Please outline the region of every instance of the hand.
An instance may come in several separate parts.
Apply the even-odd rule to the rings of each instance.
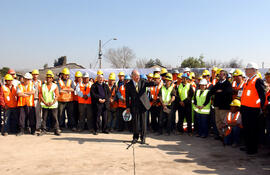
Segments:
[[[181,101],[180,104],[183,108],[185,106],[184,102]]]
[[[86,101],[88,98],[88,96],[87,95],[83,95],[83,97]]]
[[[127,114],[131,113],[130,112],[130,108],[127,108],[126,111]]]
[[[110,102],[112,103],[114,101],[113,98],[110,98]]]
[[[105,101],[105,99],[99,99],[100,104],[101,103],[104,103]]]
[[[204,108],[204,106],[198,106],[199,110],[200,109]]]
[[[220,89],[219,90],[215,91],[219,93],[223,91]]]

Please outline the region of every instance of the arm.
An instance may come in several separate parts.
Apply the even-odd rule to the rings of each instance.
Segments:
[[[265,102],[266,97],[265,92],[265,86],[263,80],[259,79],[257,79],[255,85],[256,88],[260,99],[261,107],[263,109]]]
[[[75,92],[76,92],[78,96],[83,98],[83,92],[81,91],[79,83],[76,85]]]
[[[126,107],[129,108],[130,108],[130,96],[131,98],[130,89],[130,83],[128,83],[126,87],[125,93],[126,95]]]

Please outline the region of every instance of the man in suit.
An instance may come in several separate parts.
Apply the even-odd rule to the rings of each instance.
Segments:
[[[149,82],[140,78],[140,74],[137,70],[133,70],[131,76],[132,76],[132,80],[126,84],[126,99],[127,113],[131,113],[133,122],[133,138],[132,143],[136,143],[138,140],[140,134],[141,144],[145,144],[146,130],[146,119],[145,112],[150,109],[151,105],[146,93],[146,88],[151,86],[155,86],[157,84],[154,82]]]

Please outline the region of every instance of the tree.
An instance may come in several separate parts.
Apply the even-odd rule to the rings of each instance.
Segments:
[[[66,65],[67,61],[67,60],[66,56],[63,56],[54,61],[54,67],[59,66]]]
[[[191,57],[189,57],[182,61],[181,66],[182,68],[186,67],[195,68],[201,68],[205,67],[205,63],[203,59],[204,58],[203,55],[200,55],[199,58]]]
[[[136,56],[132,49],[128,48],[130,47],[123,46],[122,48],[114,49],[109,49],[104,56],[105,56],[106,60],[108,60],[111,65],[116,68],[129,68],[131,65],[132,60],[136,57]]]
[[[136,62],[136,68],[145,68],[147,61],[146,59],[138,59]]]
[[[226,66],[226,67],[233,68],[239,68],[243,67],[242,62],[242,60],[235,58],[234,58],[230,60]]]
[[[7,73],[8,73],[9,69],[8,67],[2,67],[2,69],[0,69],[0,73],[3,78]]]
[[[161,60],[157,58],[155,59],[151,59],[145,64],[145,68],[149,68],[155,66],[155,65],[162,66],[163,66],[161,61],[159,61]]]
[[[48,68],[48,63],[44,64],[43,68],[45,69]]]

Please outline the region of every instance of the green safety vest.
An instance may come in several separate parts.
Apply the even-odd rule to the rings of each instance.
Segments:
[[[190,88],[190,84],[188,82],[185,86],[184,88],[182,83],[181,83],[178,88],[179,98],[180,96],[181,101],[184,101],[188,96],[188,92]]]
[[[209,91],[210,90],[204,90],[200,96],[201,90],[197,90],[195,97],[197,102],[197,106],[202,106],[204,103],[206,99],[207,95]],[[211,104],[210,100],[209,103],[203,108],[201,109],[197,108],[194,104],[194,111],[195,111],[200,114],[209,114],[210,112]]]
[[[165,103],[163,104],[170,105],[172,104],[169,104],[169,103],[171,99],[171,93],[174,87],[172,86],[171,85],[168,89],[164,86],[163,85],[161,89],[162,101]]]
[[[42,96],[45,102],[48,103],[53,102],[56,97],[55,98],[55,94],[54,92],[57,87],[57,86],[54,82],[51,87],[50,92],[48,89],[46,84],[43,84],[42,87]],[[58,107],[58,102],[56,101],[53,105],[49,107],[47,106],[42,102],[41,101],[41,106],[42,108],[53,109]]]

